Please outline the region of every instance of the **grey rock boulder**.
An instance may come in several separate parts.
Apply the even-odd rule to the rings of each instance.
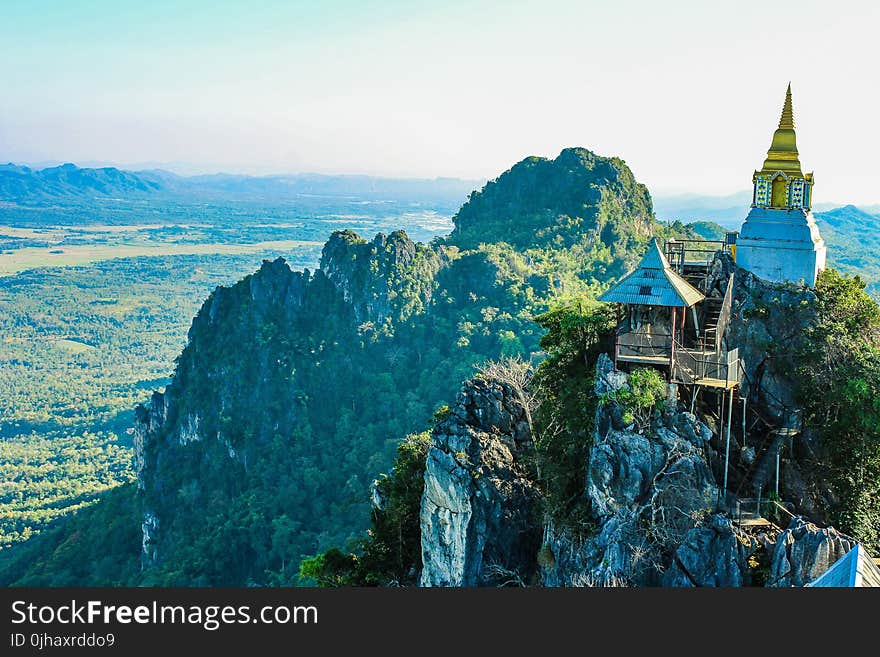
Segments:
[[[713,515],[708,522],[690,530],[682,543],[675,551],[671,566],[664,575],[663,584],[669,587],[735,587],[748,586],[751,578],[747,559],[758,547],[757,541],[735,528],[728,518],[720,515]]]
[[[857,544],[856,540],[839,532],[834,527],[822,528],[799,517],[793,519],[787,528],[778,536],[773,554],[770,575],[767,582],[768,587],[801,587],[816,579]]]

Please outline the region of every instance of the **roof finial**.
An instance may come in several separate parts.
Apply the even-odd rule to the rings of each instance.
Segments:
[[[787,89],[784,105],[778,128],[781,129],[794,129],[794,124],[792,103],[791,94],[791,86],[789,81]]]
[[[790,82],[786,92],[786,97],[778,127],[774,133],[772,142],[763,166],[762,171],[766,173],[773,173],[780,171],[802,175],[796,143],[791,94],[791,87]]]

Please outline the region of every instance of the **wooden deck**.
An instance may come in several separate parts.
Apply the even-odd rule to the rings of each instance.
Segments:
[[[745,528],[761,528],[768,529],[774,527],[773,523],[762,517],[745,517],[738,519],[734,519],[733,522],[739,526]]]
[[[619,354],[617,357],[618,362],[629,362],[633,363],[666,366],[670,364],[670,356],[649,356],[629,355]]]
[[[696,378],[694,383],[699,386],[718,388],[729,390],[738,386],[740,382],[734,381],[729,381],[721,379],[709,378]],[[691,385],[691,383],[689,382],[673,380],[673,382],[685,385]]]
[[[728,390],[736,387],[740,383],[737,381],[730,381],[723,379],[704,377],[694,377],[694,381],[684,381],[673,378],[672,382],[677,384],[688,385],[695,384],[701,386]],[[670,356],[647,356],[618,354],[617,361],[644,365],[651,365],[668,367],[670,362]],[[699,354],[706,353],[710,354],[714,352],[699,352],[693,351],[690,353]]]

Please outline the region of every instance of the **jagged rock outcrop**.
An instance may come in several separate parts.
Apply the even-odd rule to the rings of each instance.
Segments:
[[[142,502],[143,568],[161,563],[177,526],[194,523],[209,498],[226,499],[234,496],[251,463],[258,462],[262,442],[278,432],[279,425],[293,426],[301,412],[297,404],[286,404],[275,412],[256,415],[247,410],[265,407],[267,399],[280,394],[294,399],[299,380],[290,376],[290,352],[275,337],[280,329],[296,333],[313,313],[330,311],[355,334],[353,313],[333,283],[320,271],[292,271],[282,258],[264,262],[260,270],[231,287],[218,287],[204,303],[188,332],[188,345],[179,358],[174,379],[164,392],[154,392],[148,405],[137,407],[134,437],[134,463]],[[236,434],[247,425],[248,441]],[[232,413],[239,419],[234,427],[228,419]]]
[[[816,579],[857,544],[855,540],[839,532],[832,527],[820,528],[804,519],[799,517],[793,519],[787,528],[777,538],[771,565],[771,571],[767,581],[767,587],[801,587]]]
[[[569,587],[598,586],[605,587],[641,585],[652,579],[650,571],[653,565],[650,561],[647,537],[640,528],[636,514],[627,509],[622,509],[598,525],[598,533],[587,537],[574,535],[569,528],[560,528],[550,522],[546,525],[539,557],[542,585],[553,587],[562,586]]]
[[[671,587],[739,587],[751,585],[751,578],[748,557],[759,548],[757,541],[735,527],[727,517],[715,514],[706,522],[690,530],[679,547],[674,552],[671,565],[663,577],[663,585]]]
[[[549,525],[545,528],[542,562],[543,581],[548,586],[609,585],[657,585],[668,565],[673,551],[717,501],[718,489],[705,457],[705,444],[711,436],[711,430],[694,415],[670,409],[657,414],[648,427],[625,423],[623,409],[613,399],[614,393],[628,386],[628,375],[614,370],[609,357],[601,355],[596,368],[595,393],[606,400],[597,411],[585,493],[590,502],[597,530],[588,538],[576,538],[568,531]]]
[[[420,582],[422,586],[472,586],[529,583],[536,571],[535,558],[540,542],[540,532],[535,526],[535,514],[539,493],[526,473],[523,460],[531,450],[531,437],[525,411],[508,384],[478,378],[468,381],[463,387],[449,416],[433,429],[433,443],[428,453],[420,518],[423,568]]]
[[[379,232],[369,243],[350,231],[338,231],[332,235],[322,250],[320,269],[341,291],[346,302],[351,304],[358,322],[373,322],[380,326],[388,320],[403,321],[413,313],[423,310],[429,303],[436,284],[435,277],[441,266],[441,259],[436,252],[421,244],[416,244],[402,231],[396,231],[387,236]],[[400,294],[405,287],[411,294]]]
[[[369,508],[364,498],[377,465],[368,462],[382,447],[373,444],[365,457],[343,458],[357,438],[356,423],[388,422],[395,414],[380,397],[368,400],[362,392],[381,378],[383,389],[397,397],[404,377],[387,372],[421,355],[393,342],[395,330],[411,315],[426,312],[442,258],[430,248],[415,244],[402,230],[366,241],[349,231],[334,233],[324,247],[320,270],[292,271],[283,258],[264,262],[258,271],[229,287],[218,287],[203,304],[188,333],[188,344],[178,359],[172,383],[137,410],[134,437],[136,471],[142,509],[143,568],[161,565],[178,547],[185,548],[215,529],[194,530],[204,524],[219,524],[231,531],[242,522],[226,520],[248,493],[259,498],[267,509],[254,513],[257,524],[271,524],[274,514],[315,535],[310,550],[331,540],[317,524],[340,509],[354,516],[352,499],[364,500],[356,505],[365,523]],[[263,554],[217,567],[218,573],[239,569],[230,581],[264,580]],[[269,493],[281,481],[288,487],[285,499],[274,500]],[[340,408],[348,414],[347,431],[340,429]],[[319,476],[336,483],[317,487]],[[217,538],[215,543],[238,540],[234,537]],[[276,547],[300,552],[304,547]],[[332,538],[342,545],[346,534]]]
[[[153,469],[156,465],[155,452],[160,432],[167,419],[166,396],[157,391],[152,394],[149,406],[139,405],[135,410],[135,420],[133,440],[133,465],[136,477],[137,488],[143,494],[152,483]],[[143,504],[141,527],[141,568],[147,568],[157,564],[159,560],[157,546],[158,542],[159,520],[152,508],[152,503]]]
[[[809,287],[768,282],[737,266],[729,252],[719,251],[711,264],[708,282],[709,293],[721,296],[731,274],[734,278],[733,301],[726,339],[726,348],[738,348],[744,367],[740,394],[748,399],[751,444],[741,444],[741,432],[734,431],[731,452],[739,455],[742,470],[750,473],[748,488],[742,493],[755,495],[771,486],[775,473],[775,454],[780,447],[783,454],[780,492],[785,500],[794,502],[798,511],[828,521],[825,511],[834,504],[833,495],[825,484],[811,476],[809,463],[818,460],[820,451],[816,431],[802,425],[802,413],[798,399],[800,355],[806,348],[810,330],[818,322],[817,293]],[[797,439],[792,441],[781,434],[770,434],[771,428],[790,428],[799,431]],[[731,470],[733,489],[740,487],[736,468]],[[755,423],[755,412],[763,419]]]

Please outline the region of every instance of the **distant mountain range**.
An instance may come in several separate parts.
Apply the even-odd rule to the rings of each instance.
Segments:
[[[0,202],[21,205],[42,205],[47,203],[84,201],[95,199],[158,197],[185,200],[289,201],[303,196],[427,201],[449,204],[456,208],[465,202],[471,192],[482,188],[486,181],[454,178],[395,178],[364,175],[330,175],[310,173],[258,176],[225,173],[184,176],[162,169],[151,169],[132,171],[111,167],[80,167],[70,163],[42,168],[10,164],[0,164]],[[712,222],[729,229],[739,229],[751,203],[751,191],[744,190],[729,195],[717,196],[691,194],[653,195],[653,206],[658,221]],[[856,209],[872,217],[880,216],[880,204]],[[843,209],[837,204],[818,204],[814,209],[818,215],[832,209]],[[854,206],[847,206],[846,216],[851,216]]]
[[[157,193],[164,187],[155,176],[146,176],[109,167],[97,169],[83,169],[71,164],[35,170],[25,166],[10,164],[0,165],[0,199],[10,202],[29,202],[72,197],[108,196]]]
[[[732,194],[720,196],[712,196],[692,194],[668,195],[653,195],[654,209],[658,220],[667,222],[679,220],[685,223],[696,222],[713,222],[732,230],[739,230],[747,214],[752,200],[752,191],[744,190]],[[841,208],[841,203],[821,203],[815,205],[813,209],[817,216],[828,211]],[[869,215],[880,215],[880,205],[863,206],[857,209]],[[855,208],[850,204],[847,208]]]
[[[239,200],[289,200],[299,196],[353,197],[407,199],[453,203],[457,206],[464,202],[470,192],[481,187],[484,181],[452,178],[418,179],[387,178],[362,175],[327,175],[306,173],[290,175],[254,176],[227,174],[200,175],[187,177],[163,170],[124,171],[114,167],[82,168],[70,163],[52,167],[37,169],[11,164],[0,165],[0,201],[18,204],[40,204],[49,201],[71,201],[102,198],[152,196]]]

